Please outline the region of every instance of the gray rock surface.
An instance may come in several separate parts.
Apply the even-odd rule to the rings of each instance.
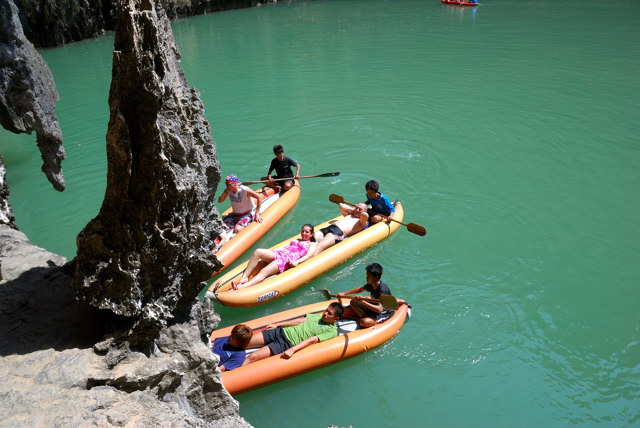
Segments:
[[[107,309],[133,321],[126,339],[135,346],[144,347],[172,320],[188,319],[197,295],[220,264],[213,255],[213,238],[219,234],[221,225],[214,201],[214,193],[220,178],[220,169],[215,156],[215,148],[198,92],[188,86],[179,62],[179,53],[165,12],[151,0],[120,0],[114,47],[112,81],[109,98],[110,118],[107,140],[108,175],[105,196],[100,212],[79,234],[74,285],[80,298],[101,309]]]
[[[7,183],[6,174],[6,166],[3,160],[0,156],[0,224],[7,225],[17,230],[17,227],[15,223],[15,219],[12,208],[8,201],[9,195],[9,188]],[[2,278],[0,275],[0,281]]]
[[[0,283],[0,379],[0,427],[36,426],[59,427],[82,426],[161,427],[251,427],[238,413],[238,403],[222,389],[216,357],[200,339],[200,330],[193,321],[174,325],[161,332],[150,355],[129,350],[126,345],[113,339],[112,330],[117,323],[107,311],[102,311],[76,301],[70,284],[73,268],[63,258],[32,245],[23,233],[4,225],[0,225],[0,265],[2,276]]]
[[[78,236],[78,256],[71,262],[35,246],[13,225],[10,206],[0,206],[0,335],[0,427],[30,426],[211,427],[250,427],[238,414],[238,403],[224,390],[217,367],[218,359],[207,347],[207,335],[220,321],[208,299],[201,303],[196,296],[218,264],[211,251],[220,226],[212,196],[220,178],[215,149],[197,92],[188,87],[178,63],[179,56],[166,15],[150,0],[120,0],[119,24],[115,41],[113,78],[110,98],[111,118],[107,137],[108,167],[107,189],[101,211]],[[8,196],[3,165],[0,165],[0,199]]]
[[[60,165],[66,156],[62,143],[62,135],[54,109],[55,103],[59,98],[50,70],[40,55],[33,46],[25,37],[18,15],[18,10],[12,0],[1,0],[0,5],[0,125],[15,133],[29,133],[36,132],[36,140],[43,159],[42,170],[56,190],[63,191],[66,186]]]

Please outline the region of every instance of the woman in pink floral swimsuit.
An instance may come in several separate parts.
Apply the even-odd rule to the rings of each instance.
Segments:
[[[247,266],[239,283],[232,283],[232,287],[237,290],[238,289],[254,285],[275,274],[284,272],[288,268],[296,266],[314,255],[316,243],[312,241],[314,233],[313,225],[306,224],[302,227],[300,238],[290,242],[288,246],[276,250],[264,249],[259,249],[255,250]],[[260,262],[269,263],[249,280],[249,275],[253,272]]]

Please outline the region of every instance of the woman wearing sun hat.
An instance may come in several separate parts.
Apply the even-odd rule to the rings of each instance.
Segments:
[[[261,202],[261,198],[256,192],[248,187],[243,185],[235,174],[231,174],[227,176],[225,181],[226,185],[225,189],[218,199],[220,204],[229,196],[232,209],[231,213],[223,218],[224,227],[228,230],[233,229],[236,234],[248,225],[254,220],[259,223],[263,222],[259,214]]]

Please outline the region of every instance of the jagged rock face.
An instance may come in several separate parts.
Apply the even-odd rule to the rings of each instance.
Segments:
[[[9,191],[6,180],[6,167],[2,158],[0,156],[0,224],[7,225],[15,229],[17,229],[15,222],[15,218],[11,206],[8,202],[9,195]]]
[[[135,320],[127,339],[134,345],[148,344],[162,327],[172,318],[188,318],[197,296],[211,274],[221,266],[212,254],[213,238],[221,231],[214,202],[214,192],[220,178],[220,170],[215,155],[215,148],[197,91],[189,88],[179,64],[179,55],[168,20],[162,8],[149,0],[120,0],[114,47],[112,82],[109,98],[110,118],[107,140],[108,173],[106,194],[99,214],[79,233],[74,285],[79,297],[98,307]]]
[[[25,37],[18,15],[18,11],[12,0],[0,1],[0,124],[5,128],[15,133],[29,133],[36,132],[36,138],[43,160],[42,170],[56,190],[62,191],[66,187],[60,164],[65,157],[65,152],[62,143],[62,135],[54,109],[55,103],[59,98],[50,70],[40,55]]]
[[[50,47],[97,36],[103,34],[105,30],[113,30],[116,22],[116,0],[15,0],[20,10],[24,28],[28,38],[38,46]],[[255,6],[259,3],[275,2],[275,0],[265,0],[258,2],[258,0],[161,0],[160,3],[170,18],[174,18],[224,10]]]
[[[51,253],[30,243],[24,233],[0,224],[0,354],[0,398],[0,426],[41,427],[94,426],[145,427],[149,426],[176,427],[251,427],[238,413],[238,403],[223,389],[217,368],[218,357],[210,351],[200,337],[199,314],[192,314],[189,322],[175,324],[160,332],[150,355],[130,350],[126,343],[115,341],[112,335],[113,317],[108,313],[76,301],[71,285],[72,263],[65,265],[65,258]],[[204,302],[201,309],[213,312],[210,302]],[[104,339],[105,333],[112,338]]]
[[[48,47],[97,36],[104,33],[105,29],[113,29],[115,12],[115,0],[15,0],[20,10],[25,32],[29,39],[38,45]]]

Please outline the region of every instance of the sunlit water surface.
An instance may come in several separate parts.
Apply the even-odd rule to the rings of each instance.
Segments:
[[[300,204],[258,244],[267,247],[296,233],[302,223],[319,221],[338,212],[327,196],[337,192],[350,201],[364,200],[364,182],[377,178],[383,192],[405,204],[405,221],[425,225],[430,233],[422,238],[402,227],[395,235],[281,300],[253,309],[218,308],[226,325],[319,299],[322,287],[339,292],[364,282],[364,267],[375,260],[385,266],[384,280],[413,306],[413,317],[393,340],[364,356],[237,397],[242,415],[257,427],[413,427],[639,426],[640,420],[640,206],[638,190],[640,186],[640,46],[638,28],[640,5],[636,0],[532,1],[489,0],[476,8],[445,6],[434,0],[287,1],[271,6],[213,14],[173,22],[188,83],[200,89],[224,174],[237,173],[246,180],[256,180],[266,172],[273,144],[284,144],[286,154],[301,162],[303,176],[339,170],[339,177],[304,180]],[[0,133],[17,222],[34,243],[72,259],[75,253],[75,236],[98,211],[105,189],[105,144],[113,35],[41,52],[52,68],[61,97],[57,109],[68,155],[63,167],[69,189],[57,194],[42,175],[34,137]]]

